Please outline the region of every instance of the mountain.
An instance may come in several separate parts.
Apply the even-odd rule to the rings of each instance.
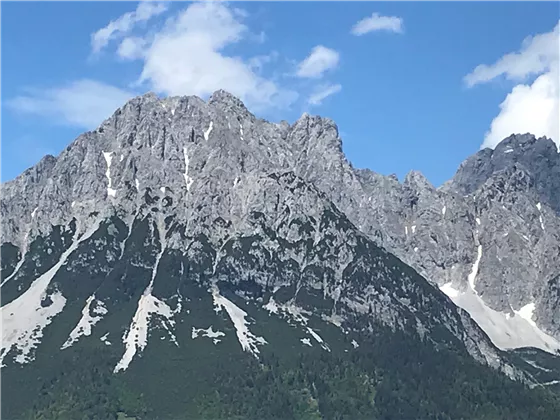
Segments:
[[[531,345],[552,353],[557,348],[558,278],[552,259],[558,243],[558,220],[554,208],[554,188],[535,187],[549,178],[517,155],[513,164],[465,163],[451,182],[436,190],[420,173],[410,173],[401,185],[397,179],[353,168],[344,156],[336,125],[330,120],[305,114],[293,124],[268,122],[254,117],[236,97],[219,90],[207,102],[195,97],[159,98],[151,93],[129,101],[94,131],[84,133],[57,157],[49,156],[2,187],[1,275],[2,339],[3,418],[100,418],[132,415],[141,418],[458,418],[527,418],[528,412],[554,419],[560,404],[536,374],[530,355],[508,353],[498,349]],[[491,330],[482,320],[495,322],[503,312],[504,324]],[[551,164],[542,171],[557,171],[558,156],[550,154]],[[529,215],[543,221],[544,227],[528,225]],[[536,243],[529,249],[518,237],[524,234]],[[505,345],[495,338],[501,335],[512,337]],[[491,272],[497,258],[503,272]],[[500,236],[506,227],[512,243]],[[503,311],[503,304],[512,304],[512,313]],[[512,140],[530,144],[526,137]]]
[[[531,135],[514,135],[501,142],[495,150],[484,149],[463,163],[454,178],[439,188],[435,188],[418,172],[410,172],[401,184],[392,176],[383,176],[368,170],[353,170],[342,154],[329,171],[340,173],[333,177],[321,176],[312,180],[324,191],[329,191],[334,203],[365,233],[442,289],[457,304],[467,310],[498,347],[505,349],[532,346],[554,353],[560,349],[560,306],[559,281],[560,267],[556,261],[560,252],[560,232],[558,203],[560,156],[553,142],[548,139],[537,139]],[[346,185],[345,197],[339,197],[335,191],[343,190]],[[321,159],[322,153],[316,153],[312,159]]]

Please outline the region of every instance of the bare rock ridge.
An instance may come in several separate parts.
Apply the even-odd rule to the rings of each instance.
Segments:
[[[164,262],[193,266],[191,276],[211,285],[223,280],[237,285],[252,284],[264,290],[288,290],[295,300],[302,289],[330,300],[333,306],[320,315],[344,326],[344,321],[357,316],[397,328],[412,328],[422,335],[443,328],[452,340],[458,340],[474,358],[516,376],[515,372],[473,321],[439,292],[438,287],[479,324],[495,345],[503,349],[530,346],[553,352],[560,348],[560,267],[556,261],[560,251],[559,155],[552,141],[527,135],[509,137],[493,151],[482,150],[462,164],[454,178],[438,190],[419,172],[411,172],[401,184],[395,177],[354,168],[344,155],[336,124],[332,120],[305,114],[293,124],[267,122],[252,115],[239,99],[224,91],[216,91],[207,102],[197,97],[172,97],[161,99],[151,93],[130,100],[95,130],[82,134],[56,158],[49,156],[2,187],[1,201],[3,262],[2,291],[3,313],[25,302],[35,302],[40,291],[57,305],[50,313],[39,299],[44,315],[55,320],[66,302],[85,305],[88,296],[103,300],[110,314],[121,302],[138,299],[137,311],[124,339],[126,351],[118,366],[123,370],[145,346],[151,313],[157,313],[173,336],[174,318],[181,312],[181,285],[165,285],[157,272]],[[54,290],[51,281],[61,267],[80,267],[94,255],[105,262],[97,268],[102,274],[129,252],[135,267],[150,270],[143,294],[114,297],[130,286],[108,287],[107,278],[74,296],[76,287],[61,281]],[[14,350],[24,362],[40,340],[35,335],[19,339],[23,327],[40,332],[49,322],[29,318],[30,325],[5,322],[13,336],[2,350],[2,358]],[[139,234],[147,250],[129,250],[129,242]],[[374,243],[398,257],[430,282],[432,286],[407,267]],[[43,264],[33,265],[39,252]],[[213,296],[226,307],[214,288]],[[86,244],[96,251],[80,251]],[[69,264],[74,252],[80,258]]]

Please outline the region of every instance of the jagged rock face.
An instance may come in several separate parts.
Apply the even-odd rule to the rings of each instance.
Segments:
[[[459,168],[455,176],[448,182],[444,188],[465,195],[474,193],[495,174],[508,169],[515,165],[525,168],[531,174],[534,181],[533,188],[540,202],[553,209],[556,213],[560,213],[560,160],[558,151],[554,142],[545,138],[537,138],[529,133],[521,135],[513,135],[505,139],[497,145],[495,149],[484,149],[467,159]]]
[[[315,125],[296,123],[294,130],[301,133],[294,136],[308,138],[306,166],[296,165],[296,173],[312,182],[325,192],[356,226],[444,290],[482,325],[497,345],[503,348],[534,346],[553,352],[559,348],[560,331],[558,327],[560,308],[560,301],[552,302],[553,280],[560,271],[557,259],[560,254],[560,237],[558,203],[560,156],[553,141],[528,135],[510,136],[493,151],[486,148],[466,161],[453,179],[437,190],[420,173],[410,172],[401,185],[393,176],[386,177],[367,170],[354,170],[334,142],[330,120],[324,123],[325,131],[315,127],[321,119],[314,119]],[[454,298],[467,293],[468,299]]]
[[[423,279],[364,235],[328,200],[341,183],[360,182],[347,162],[338,160],[341,150],[336,127],[331,121],[305,115],[294,125],[268,123],[251,116],[239,101],[224,92],[218,92],[206,103],[193,97],[160,99],[150,94],[130,101],[94,131],[83,134],[57,158],[47,157],[40,164],[3,186],[2,205],[3,228],[2,294],[4,329],[2,359],[23,363],[33,359],[44,330],[69,308],[81,315],[61,346],[65,349],[89,334],[102,319],[119,313],[111,334],[123,336],[123,355],[114,370],[124,370],[147,344],[150,319],[157,318],[175,341],[174,325],[187,295],[182,277],[204,288],[228,285],[248,298],[263,299],[262,305],[297,305],[299,301],[315,303],[305,309],[344,328],[366,331],[375,323],[436,337],[441,344],[466,348],[476,359],[515,374],[474,323]],[[351,190],[340,189],[334,200],[360,203]],[[333,173],[333,181],[316,178],[317,174]],[[214,299],[228,307],[214,290]],[[255,343],[246,346],[255,353]]]
[[[478,360],[517,375],[471,319],[417,274],[373,242],[380,243],[437,285],[474,292],[468,281],[475,265],[476,298],[499,311],[508,303],[517,311],[530,297],[536,308],[534,320],[556,335],[554,290],[557,274],[550,262],[558,243],[558,225],[552,210],[545,205],[531,207],[533,218],[547,218],[541,232],[522,222],[516,212],[525,212],[535,180],[523,171],[511,186],[520,199],[495,200],[510,178],[494,174],[478,188],[475,198],[433,188],[421,174],[411,173],[402,184],[393,178],[353,168],[345,158],[334,122],[305,114],[293,125],[268,123],[251,115],[239,100],[220,90],[207,103],[196,97],[158,99],[153,93],[131,100],[94,131],[83,134],[58,157],[47,157],[14,180],[3,185],[2,204],[2,314],[9,337],[3,344],[2,358],[30,361],[41,340],[42,331],[72,304],[77,318],[62,345],[70,346],[107,314],[118,313],[111,335],[122,335],[123,355],[114,370],[124,370],[145,347],[151,318],[157,318],[172,340],[188,291],[204,295],[231,315],[240,313],[218,291],[233,285],[234,290],[271,308],[281,305],[292,308],[302,299],[315,314],[344,328],[367,332],[375,322],[428,337],[441,345],[463,346]],[[539,249],[515,241],[519,232],[510,232],[512,243],[503,242],[497,220],[507,229],[531,229],[529,239],[538,242],[544,230],[546,241]],[[519,275],[537,276],[545,272],[546,277],[524,281],[523,288],[512,294]],[[242,346],[255,353],[262,341],[255,336]],[[21,324],[21,311],[33,313]],[[75,282],[84,275],[90,282]],[[491,267],[501,260],[500,271]],[[499,253],[508,251],[508,261]],[[509,293],[500,299],[499,290]]]

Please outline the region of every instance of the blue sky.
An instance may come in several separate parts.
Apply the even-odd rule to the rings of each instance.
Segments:
[[[275,121],[285,119],[292,123],[304,112],[326,116],[337,121],[346,154],[356,167],[367,167],[384,174],[396,173],[401,180],[410,169],[420,170],[437,186],[452,176],[460,162],[484,145],[492,147],[510,132],[532,132],[558,139],[558,2],[476,2],[392,3],[364,2],[243,2],[202,4],[181,2],[143,4],[128,2],[2,2],[2,180],[12,179],[47,153],[57,155],[80,133],[96,126],[128,98],[151,90],[163,96],[170,94],[195,94],[204,97],[221,87],[241,97],[255,115]]]

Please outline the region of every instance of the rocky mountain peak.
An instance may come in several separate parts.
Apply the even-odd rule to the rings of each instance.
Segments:
[[[214,105],[220,107],[231,108],[240,110],[247,111],[247,109],[242,101],[238,98],[232,94],[222,89],[221,89],[214,92],[210,97],[208,101],[208,105]]]
[[[505,139],[497,145],[495,149],[483,149],[463,162],[452,180],[441,187],[446,191],[455,191],[463,195],[472,194],[496,173],[516,167],[523,167],[531,176],[540,201],[548,204],[560,215],[560,156],[554,142],[546,137],[538,138],[531,134],[514,134]]]
[[[421,172],[416,170],[411,170],[413,171],[408,172],[404,180],[403,184],[405,186],[418,191],[420,193],[427,190],[434,190],[434,187],[429,181]]]
[[[43,157],[36,165],[28,169],[18,176],[18,178],[23,177],[29,177],[31,182],[35,182],[39,179],[45,176],[50,174],[56,163],[57,159],[52,155],[48,154]]]
[[[356,170],[345,157],[337,126],[331,119],[304,114],[291,126],[286,121],[276,124],[254,117],[236,97],[223,90],[214,93],[207,102],[195,96],[160,98],[151,93],[130,100],[96,130],[80,135],[58,158],[48,157],[13,181],[4,184],[1,205],[3,221],[2,240],[24,249],[36,237],[47,234],[55,225],[66,226],[73,220],[86,222],[91,214],[106,215],[118,214],[126,218],[153,211],[189,226],[189,232],[201,232],[217,220],[239,229],[258,212],[267,220],[281,220],[297,210],[308,215],[316,205],[304,187],[301,196],[290,204],[284,198],[285,188],[292,194],[300,192],[292,186],[278,188],[266,176],[290,172],[295,176],[294,185],[313,185],[362,233],[403,260],[433,283],[449,290],[466,290],[471,279],[481,273],[476,286],[495,311],[528,304],[517,297],[510,300],[497,297],[524,293],[519,280],[535,283],[536,296],[543,301],[546,291],[539,281],[559,273],[542,267],[550,266],[560,237],[559,225],[550,212],[555,202],[560,206],[560,163],[552,141],[528,135],[511,136],[495,149],[481,150],[462,164],[454,178],[443,187],[436,190],[419,171],[411,171],[400,184],[395,176],[384,176],[369,170]],[[550,304],[545,311],[535,299],[539,319],[546,321],[555,310]],[[522,261],[515,270],[509,268],[513,259]],[[196,215],[198,226],[190,222]]]

